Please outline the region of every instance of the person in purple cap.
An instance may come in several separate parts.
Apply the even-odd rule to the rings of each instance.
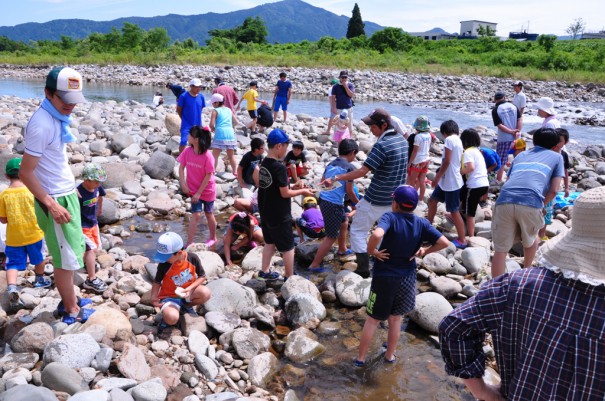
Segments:
[[[391,211],[383,214],[368,241],[368,254],[375,257],[370,293],[366,307],[368,315],[362,331],[358,355],[354,362],[355,366],[360,367],[364,365],[368,349],[376,329],[381,321],[388,320],[388,341],[382,346],[386,349],[385,362],[392,363],[396,361],[395,350],[400,336],[402,316],[412,311],[415,307],[416,287],[416,256],[421,257],[449,246],[449,241],[424,218],[417,216],[413,212],[418,203],[418,194],[415,188],[409,185],[398,186],[392,195]],[[421,247],[424,242],[431,243],[429,247]]]
[[[295,243],[292,228],[291,197],[300,196],[313,196],[314,191],[306,188],[290,189],[286,166],[282,161],[286,154],[290,140],[287,134],[279,129],[274,129],[269,134],[267,140],[268,149],[267,156],[261,163],[259,173],[258,205],[261,218],[261,226],[266,244],[263,249],[262,262],[262,270],[257,277],[264,279],[279,279],[279,273],[270,271],[271,259],[276,249],[282,254],[285,267],[285,278],[293,276],[294,252]]]

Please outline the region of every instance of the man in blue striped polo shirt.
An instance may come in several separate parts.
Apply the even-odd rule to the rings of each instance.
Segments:
[[[370,276],[369,263],[369,257],[367,251],[367,233],[384,213],[391,211],[392,195],[396,188],[405,183],[408,152],[408,145],[406,140],[394,130],[390,115],[385,109],[374,109],[368,116],[361,119],[368,127],[377,140],[361,168],[345,174],[339,174],[325,181],[328,186],[337,181],[351,181],[358,178],[365,177],[370,171],[374,174],[363,198],[357,205],[357,210],[351,226],[350,235],[351,248],[356,255],[357,263],[357,268],[356,272],[365,278]]]

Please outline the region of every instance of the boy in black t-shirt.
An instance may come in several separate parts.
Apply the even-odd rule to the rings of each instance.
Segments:
[[[294,141],[292,144],[292,150],[288,152],[285,158],[285,162],[286,164],[288,177],[291,177],[294,183],[298,183],[302,177],[308,175],[310,169],[310,165],[307,161],[306,156],[304,152],[304,144],[300,141]]]
[[[266,244],[263,249],[262,264],[262,271],[258,273],[260,279],[277,279],[279,274],[270,271],[270,265],[271,259],[276,249],[281,252],[284,261],[286,278],[293,275],[294,249],[294,237],[292,229],[291,198],[297,196],[313,196],[313,191],[305,188],[295,189],[290,189],[285,165],[281,161],[287,152],[289,137],[285,132],[279,129],[274,129],[268,136],[267,140],[268,146],[268,155],[261,163],[259,174],[259,182],[258,203],[261,220],[261,224]]]
[[[253,138],[251,141],[251,151],[247,152],[242,158],[237,169],[237,178],[241,188],[248,188],[249,185],[257,187],[258,183],[254,179],[254,170],[258,168],[263,159],[263,155],[265,150],[265,145],[263,140],[259,138]]]

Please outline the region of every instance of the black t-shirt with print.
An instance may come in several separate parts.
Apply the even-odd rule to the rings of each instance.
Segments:
[[[284,222],[291,220],[291,199],[282,197],[280,191],[280,187],[286,187],[289,185],[286,167],[281,161],[267,157],[261,162],[259,176],[258,206],[261,217],[261,221],[265,224],[276,226]]]

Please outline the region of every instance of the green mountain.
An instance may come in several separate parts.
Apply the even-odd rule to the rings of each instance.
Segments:
[[[209,39],[208,31],[212,29],[229,29],[242,24],[246,18],[260,16],[263,20],[268,31],[268,42],[273,43],[296,43],[304,40],[315,41],[325,36],[340,38],[345,37],[351,12],[346,10],[348,15],[338,15],[299,0],[284,0],[280,2],[265,4],[252,8],[223,14],[211,13],[187,16],[172,14],[154,17],[130,17],[117,19],[110,21],[97,21],[77,19],[69,19],[55,20],[44,23],[26,23],[10,27],[6,26],[0,27],[0,35],[16,41],[45,40],[60,40],[62,35],[78,39],[84,38],[93,32],[108,33],[114,27],[121,29],[124,22],[134,23],[146,30],[158,27],[165,28],[172,39],[182,41],[190,37],[202,45]],[[371,22],[365,22],[365,31],[368,36],[384,27]]]

